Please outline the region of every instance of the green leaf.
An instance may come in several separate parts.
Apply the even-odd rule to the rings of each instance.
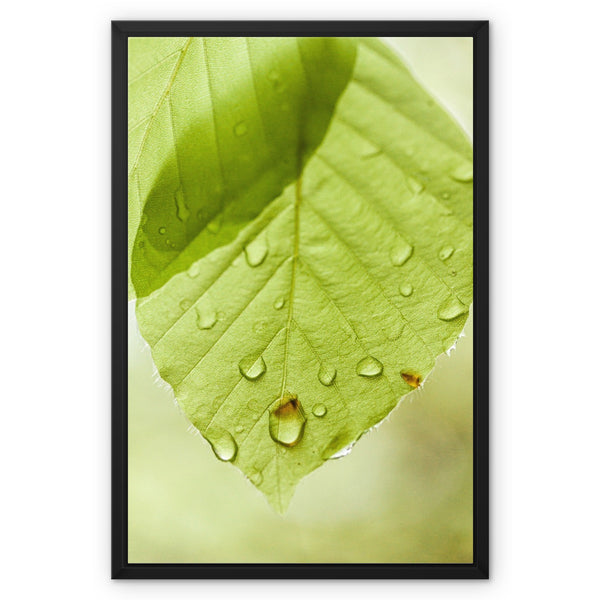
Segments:
[[[351,75],[355,57],[355,42],[345,38],[131,38],[129,45],[129,249],[132,266],[131,281],[139,298],[159,288],[174,275],[188,268],[192,262],[228,242],[290,183],[294,181],[308,158],[320,143],[330,122],[335,104]]]
[[[464,325],[472,298],[472,155],[469,143],[454,121],[427,95],[396,56],[377,40],[361,40],[353,77],[340,100],[325,139],[297,178],[228,244],[199,257],[186,272],[177,273],[159,289],[137,302],[137,319],[161,377],[170,384],[184,413],[212,446],[218,458],[232,462],[263,492],[276,511],[284,512],[300,479],[357,441],[363,433],[382,421],[404,396],[419,386],[434,367],[436,357],[454,344]]]

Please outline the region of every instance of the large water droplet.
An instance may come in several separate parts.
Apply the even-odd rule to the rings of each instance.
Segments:
[[[247,379],[251,381],[259,379],[266,371],[266,365],[262,356],[256,359],[254,355],[248,355],[239,361],[239,369],[242,375]]]
[[[320,418],[325,416],[327,413],[327,408],[324,404],[320,403],[314,406],[312,410],[313,415]]]
[[[468,307],[457,298],[453,296],[449,296],[440,306],[437,313],[438,318],[445,321],[451,321],[468,312]]]
[[[451,257],[454,252],[454,248],[451,246],[445,246],[439,251],[438,255],[440,259],[440,260],[445,261],[449,258]]]
[[[292,447],[298,444],[302,438],[304,431],[306,420],[301,404],[296,395],[286,393],[274,403],[271,409],[269,419],[269,431],[271,436],[274,441],[284,446]]]
[[[247,245],[244,249],[246,260],[249,266],[254,267],[258,266],[263,263],[268,253],[268,246],[265,236],[260,237],[255,239]]]
[[[359,361],[356,367],[356,372],[359,376],[366,377],[375,377],[380,375],[383,370],[383,366],[381,362],[375,358],[371,356],[367,356]]]
[[[406,297],[410,296],[413,292],[413,287],[410,283],[406,282],[405,282],[400,285],[400,292],[402,296]]]
[[[212,328],[216,324],[217,320],[217,315],[214,309],[210,307],[202,307],[196,309],[196,323],[198,328],[204,330]]]
[[[218,213],[207,225],[206,228],[210,234],[217,234],[220,230],[222,222],[222,213]]]
[[[175,193],[176,216],[180,221],[185,222],[189,218],[190,212],[185,202],[183,191],[180,187]]]
[[[239,121],[234,127],[234,132],[236,136],[240,137],[246,135],[248,131],[247,125],[246,125],[245,121]]]
[[[413,251],[413,247],[409,244],[403,240],[398,240],[396,244],[390,253],[390,260],[394,266],[402,266],[412,255]]]
[[[236,442],[229,432],[222,430],[216,430],[216,429],[207,434],[208,440],[217,458],[222,461],[228,462],[234,460],[238,449]]]
[[[324,363],[320,365],[318,374],[318,378],[321,384],[325,386],[329,386],[333,384],[337,374],[337,370],[334,366],[329,364]]]
[[[451,174],[452,179],[456,181],[465,183],[472,182],[473,178],[473,169],[472,164],[463,164],[456,168]]]
[[[274,302],[273,307],[277,310],[279,310],[283,308],[285,304],[285,298],[283,297],[278,297]]]

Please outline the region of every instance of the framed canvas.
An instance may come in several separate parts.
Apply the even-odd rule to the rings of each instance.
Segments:
[[[488,22],[479,21],[365,22],[175,22],[121,21],[112,23],[112,245],[112,578],[488,578]]]

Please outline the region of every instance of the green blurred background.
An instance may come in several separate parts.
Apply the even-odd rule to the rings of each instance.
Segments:
[[[408,396],[377,429],[365,434],[347,457],[332,460],[300,482],[286,515],[277,515],[262,496],[233,465],[217,461],[205,439],[189,430],[189,423],[177,407],[169,386],[156,383],[150,352],[137,331],[133,303],[129,304],[129,387],[129,562],[472,562],[472,314],[451,356],[442,355],[425,385]],[[395,38],[387,40],[400,52],[423,85],[454,115],[471,137],[472,133],[472,42],[470,38]]]

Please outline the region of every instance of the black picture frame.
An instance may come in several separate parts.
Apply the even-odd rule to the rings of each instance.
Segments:
[[[112,21],[112,579],[119,579],[394,579],[487,579],[489,575],[489,419],[488,393],[489,379],[489,83],[489,21]],[[474,422],[474,484],[473,495],[474,541],[473,564],[346,564],[241,564],[237,563],[175,564],[130,564],[127,560],[127,429],[128,425],[127,356],[127,80],[127,39],[133,36],[386,36],[472,37],[474,46],[474,304]]]

